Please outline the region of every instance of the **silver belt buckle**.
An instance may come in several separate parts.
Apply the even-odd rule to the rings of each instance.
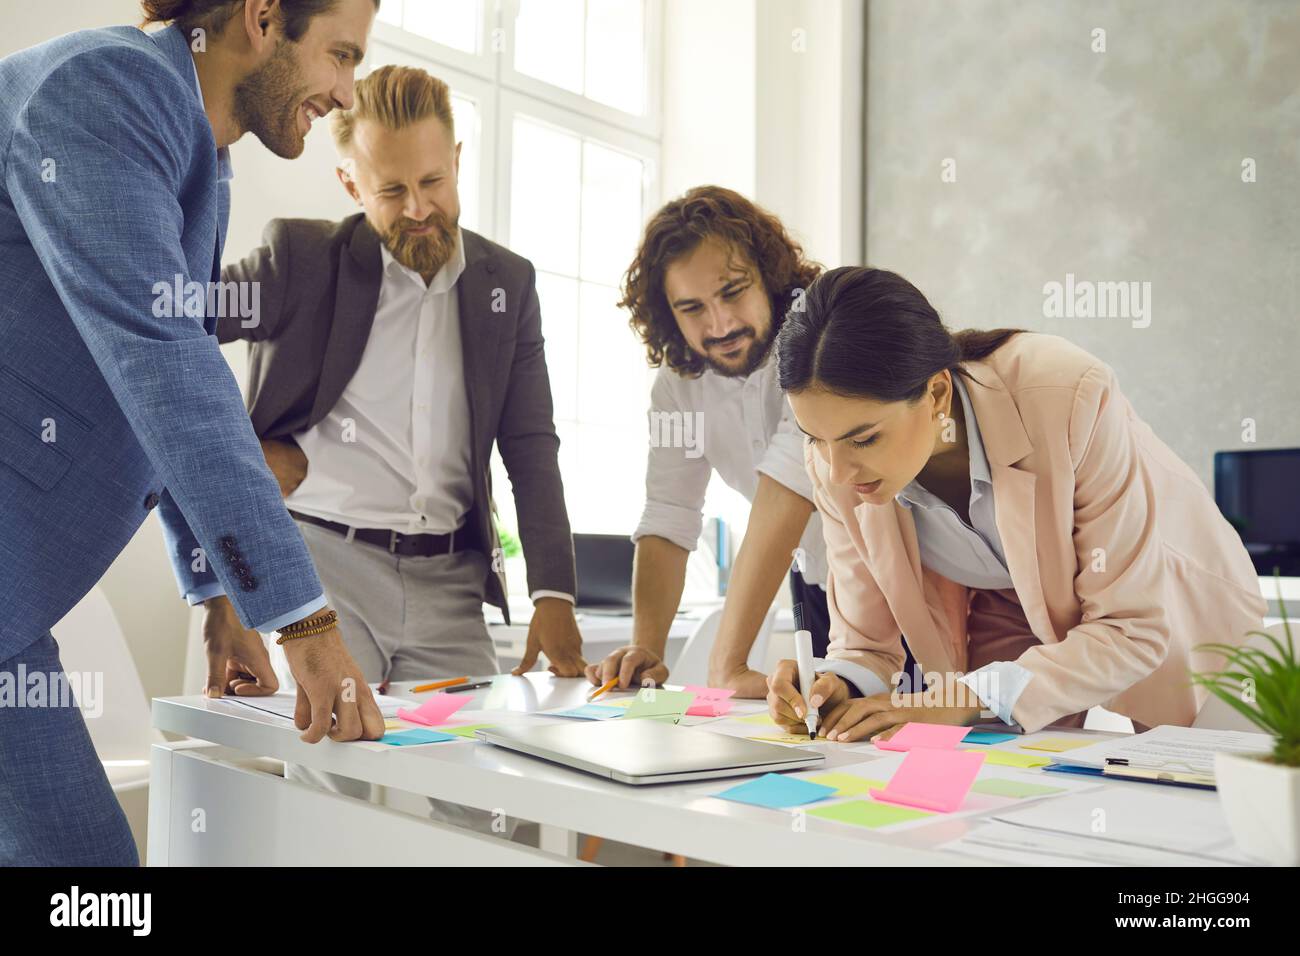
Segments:
[[[390,554],[395,554],[397,545],[401,537],[400,533],[395,531],[390,531],[390,537],[389,550]]]

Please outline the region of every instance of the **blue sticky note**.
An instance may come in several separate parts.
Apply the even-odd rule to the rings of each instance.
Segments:
[[[963,738],[962,743],[967,744],[978,744],[989,745],[996,744],[1016,739],[1017,735],[1013,734],[981,731],[971,731]]]
[[[733,787],[714,795],[719,798],[769,808],[778,809],[808,804],[832,796],[837,792],[836,788],[774,773],[768,773],[761,777]]]
[[[625,708],[590,704],[563,711],[551,712],[551,716],[590,720],[605,720],[623,717],[625,713]]]
[[[403,746],[459,740],[458,736],[429,729],[417,728],[403,731],[386,733],[378,742],[393,746]]]

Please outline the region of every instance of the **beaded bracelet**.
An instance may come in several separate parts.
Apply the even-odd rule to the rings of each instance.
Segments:
[[[330,610],[327,614],[297,622],[280,629],[277,643],[282,645],[285,641],[320,634],[332,629],[337,626],[337,614],[336,610]]]

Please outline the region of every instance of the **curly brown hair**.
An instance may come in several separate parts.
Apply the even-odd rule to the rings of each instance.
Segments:
[[[778,218],[733,190],[717,186],[698,186],[666,204],[648,223],[641,245],[622,282],[620,307],[631,310],[629,324],[647,348],[648,363],[654,368],[664,364],[684,377],[698,377],[707,367],[705,360],[688,346],[668,303],[664,288],[664,274],[671,263],[693,251],[707,237],[719,239],[748,260],[756,269],[772,301],[773,335],[777,333],[795,291],[806,289],[822,270],[818,264],[805,259],[801,246],[791,238]]]

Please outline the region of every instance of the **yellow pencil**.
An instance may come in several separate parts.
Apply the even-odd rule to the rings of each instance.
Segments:
[[[592,701],[614,687],[618,682],[618,678],[616,677],[607,682],[589,695],[588,702]]]
[[[465,683],[470,679],[467,677],[459,677],[457,678],[420,685],[412,688],[410,692],[417,693],[441,689]]]

